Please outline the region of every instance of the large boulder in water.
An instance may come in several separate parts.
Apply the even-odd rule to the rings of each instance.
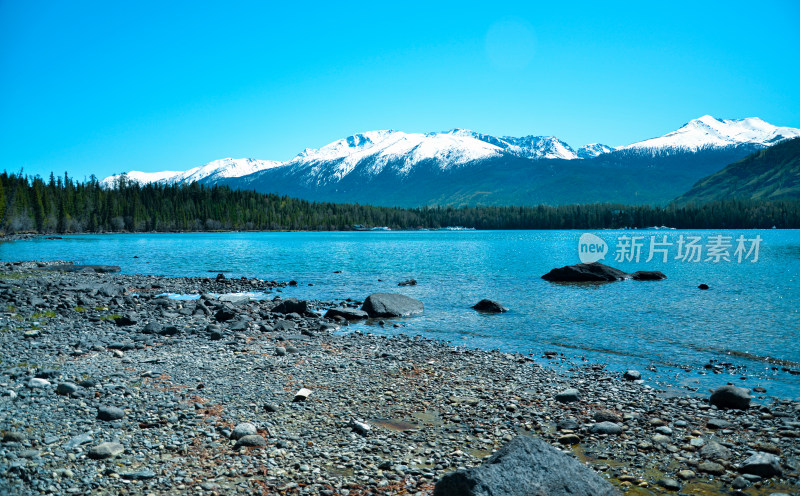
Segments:
[[[631,279],[639,281],[649,281],[662,280],[667,278],[665,274],[660,271],[637,271],[631,274]]]
[[[368,313],[371,318],[388,317],[408,317],[422,314],[424,310],[424,304],[420,301],[401,294],[391,293],[374,293],[366,298],[362,306],[362,310]]]
[[[457,471],[447,475],[437,482],[433,496],[526,496],[537,495],[560,496],[607,496],[620,494],[611,484],[575,459],[549,445],[541,439],[528,436],[518,436],[491,456],[480,466]]]
[[[487,299],[483,299],[476,304],[471,307],[479,312],[486,313],[501,313],[506,312],[509,310],[499,303],[495,301]]]
[[[596,282],[617,281],[625,279],[630,275],[618,269],[596,262],[594,263],[572,265],[554,269],[542,276],[542,279],[553,282]]]

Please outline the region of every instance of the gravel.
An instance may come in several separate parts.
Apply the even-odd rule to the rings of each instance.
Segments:
[[[343,331],[346,320],[320,317],[342,302],[288,302],[275,312],[283,282],[252,279],[168,278],[105,273],[40,271],[37,264],[0,264],[0,358],[0,487],[5,494],[394,494],[430,494],[436,481],[457,469],[474,467],[518,434],[531,434],[574,456],[621,489],[636,488],[635,494],[660,494],[665,489],[687,492],[700,479],[706,491],[726,493],[746,484],[748,494],[799,493],[800,402],[775,397],[769,404],[750,404],[748,410],[716,408],[706,397],[677,396],[606,371],[603,365],[576,361],[572,370],[555,369],[524,355],[456,347],[447,343],[399,334],[390,337]],[[257,301],[221,301],[210,295],[255,291],[273,294],[276,298]],[[199,299],[188,301],[163,298],[163,293],[196,294]],[[121,326],[116,321],[123,316],[133,323]],[[304,389],[304,401],[292,401]]]

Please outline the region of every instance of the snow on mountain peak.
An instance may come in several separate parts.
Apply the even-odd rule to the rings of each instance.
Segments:
[[[577,154],[579,158],[587,159],[596,157],[603,154],[613,152],[614,148],[603,144],[597,143],[591,143],[593,144],[588,144],[578,149]]]
[[[133,171],[126,174],[127,180],[140,183],[183,184],[199,181],[212,184],[218,179],[239,177],[278,167],[292,167],[303,168],[305,176],[320,184],[338,181],[358,168],[359,174],[378,175],[388,167],[396,174],[407,175],[420,163],[446,170],[472,162],[497,157],[518,157],[530,159],[590,159],[616,150],[611,147],[597,143],[588,144],[575,151],[566,143],[552,136],[499,137],[459,128],[444,132],[410,133],[393,130],[379,130],[362,132],[335,141],[317,149],[308,148],[287,162],[226,158],[184,171],[168,171],[152,173]],[[620,147],[615,149],[650,149],[679,150],[691,152],[710,147],[718,148],[746,144],[766,147],[785,139],[800,136],[800,129],[774,126],[756,117],[734,120],[717,119],[709,114],[690,121],[677,130],[659,137]],[[120,176],[112,176],[102,180],[101,185],[112,188]]]
[[[753,117],[742,119],[717,119],[707,114],[699,118],[692,120],[677,130],[659,137],[620,147],[620,149],[651,149],[658,148],[696,150],[707,147],[724,147],[745,144],[754,144],[764,146],[768,146],[784,139],[800,136],[800,129],[774,126],[757,117]]]
[[[123,174],[127,181],[139,183],[141,185],[152,183],[162,184],[189,183],[207,179],[212,180],[220,178],[239,177],[282,165],[279,161],[269,161],[246,158],[240,159],[227,158],[213,161],[207,164],[184,171],[165,171],[152,173],[137,171],[132,171],[122,174],[109,176],[99,182],[102,187],[114,187]]]

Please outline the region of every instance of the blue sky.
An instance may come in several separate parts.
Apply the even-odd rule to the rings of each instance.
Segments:
[[[726,118],[760,117],[775,125],[800,127],[800,62],[800,1],[745,2],[457,2],[146,2],[0,0],[0,170],[46,176],[52,171],[81,179],[126,171],[184,170],[224,157],[287,160],[307,147],[315,148],[360,131],[383,129],[423,132],[465,128],[496,135],[554,135],[577,147],[594,141],[616,146],[664,134],[703,114]]]

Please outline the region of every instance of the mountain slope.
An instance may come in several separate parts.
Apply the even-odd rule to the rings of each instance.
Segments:
[[[793,138],[752,154],[697,182],[692,189],[676,199],[676,203],[683,204],[691,202],[703,203],[709,201],[736,198],[761,199],[765,200],[800,199],[800,138]]]
[[[431,159],[419,163],[410,170],[403,170],[403,162],[387,162],[376,175],[374,164],[367,160],[355,164],[349,172],[336,182],[317,182],[317,176],[301,166],[280,167],[238,178],[225,179],[215,182],[240,189],[252,189],[260,192],[285,194],[316,201],[369,203],[374,205],[412,207],[430,205],[474,206],[481,205],[523,205],[616,202],[632,204],[666,204],[701,178],[754,151],[751,146],[678,153],[654,153],[648,150],[623,150],[584,160],[550,159],[530,159],[512,155],[501,155],[471,162],[466,166],[442,169],[436,160]]]

